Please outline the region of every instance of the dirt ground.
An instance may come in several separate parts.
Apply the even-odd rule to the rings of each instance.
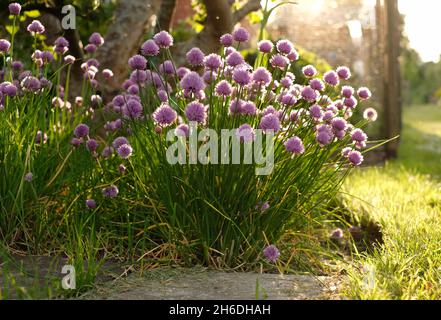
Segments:
[[[136,271],[126,274],[123,267],[114,263],[109,263],[103,267],[97,278],[95,286],[90,290],[75,299],[146,300],[252,300],[260,299],[285,300],[338,299],[338,281],[330,277],[306,275],[287,275],[216,271],[200,267],[188,268],[178,268],[166,267],[142,272]],[[15,263],[0,261],[0,297],[10,299],[36,299],[61,298],[55,289],[62,280],[61,268],[65,261],[61,259],[53,259],[46,257],[24,257],[16,259]]]
[[[197,299],[204,300],[254,300],[259,299],[282,300],[289,300],[334,299],[336,287],[330,277],[314,277],[310,275],[289,275],[225,272],[196,268],[192,269],[164,269],[155,270],[143,275],[133,274],[125,278],[107,283],[83,295],[80,299],[120,299],[137,300],[141,299],[156,300],[193,300]]]

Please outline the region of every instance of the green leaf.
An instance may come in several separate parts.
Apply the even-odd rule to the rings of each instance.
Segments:
[[[25,13],[24,14],[30,18],[36,18],[40,16],[41,15],[39,10],[32,10],[30,11],[25,11]]]
[[[19,26],[15,26],[15,29],[13,25],[8,25],[5,27],[7,32],[12,35],[15,35],[19,30]]]

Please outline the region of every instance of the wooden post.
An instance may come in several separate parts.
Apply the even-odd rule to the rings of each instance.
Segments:
[[[398,5],[397,0],[383,0],[384,34],[383,38],[385,51],[384,70],[384,129],[384,138],[389,139],[400,135],[402,126],[401,115],[402,110],[401,101],[400,78],[400,67],[398,59],[400,54],[400,40],[399,17]],[[397,158],[399,143],[399,138],[386,144],[386,158]]]

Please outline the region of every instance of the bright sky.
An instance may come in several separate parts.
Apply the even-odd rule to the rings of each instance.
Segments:
[[[409,38],[411,46],[418,51],[423,61],[438,61],[441,54],[441,37],[440,33],[441,29],[441,0],[399,0],[399,8],[400,12],[406,15],[405,22],[406,24],[405,31]]]

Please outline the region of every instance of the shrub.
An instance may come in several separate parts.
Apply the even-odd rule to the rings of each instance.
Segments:
[[[317,78],[313,66],[305,74],[306,84],[296,84],[294,75],[288,71],[299,57],[290,41],[279,41],[269,53],[260,53],[255,68],[249,66],[239,52],[240,45],[249,40],[247,31],[240,28],[221,38],[224,48],[220,54],[205,54],[194,48],[187,55],[189,68],[175,66],[171,59],[170,48],[173,44],[173,38],[167,32],[160,32],[144,44],[141,51],[145,56],[136,55],[129,60],[131,72],[129,79],[123,84],[124,91],[113,99],[107,113],[123,125],[117,130],[107,128],[108,146],[113,145],[114,155],[127,167],[124,173],[132,178],[118,184],[119,190],[125,190],[134,201],[148,202],[152,209],[146,213],[154,223],[150,236],[174,244],[184,257],[191,257],[207,264],[235,266],[256,261],[266,244],[276,243],[289,228],[300,232],[317,215],[318,209],[332,197],[350,170],[364,161],[360,150],[366,148],[367,136],[360,128],[366,124],[368,119],[351,126],[348,121],[357,105],[371,96],[364,88],[360,97],[348,86],[341,88],[340,83],[350,78],[350,71],[346,68],[326,72],[322,79]],[[135,232],[144,236],[147,230],[141,225]],[[269,160],[268,171],[262,171],[263,160]],[[226,129],[230,135],[228,141],[220,134]],[[117,196],[115,191],[106,197]],[[125,201],[117,198],[110,201]],[[374,118],[370,109],[370,120]]]

